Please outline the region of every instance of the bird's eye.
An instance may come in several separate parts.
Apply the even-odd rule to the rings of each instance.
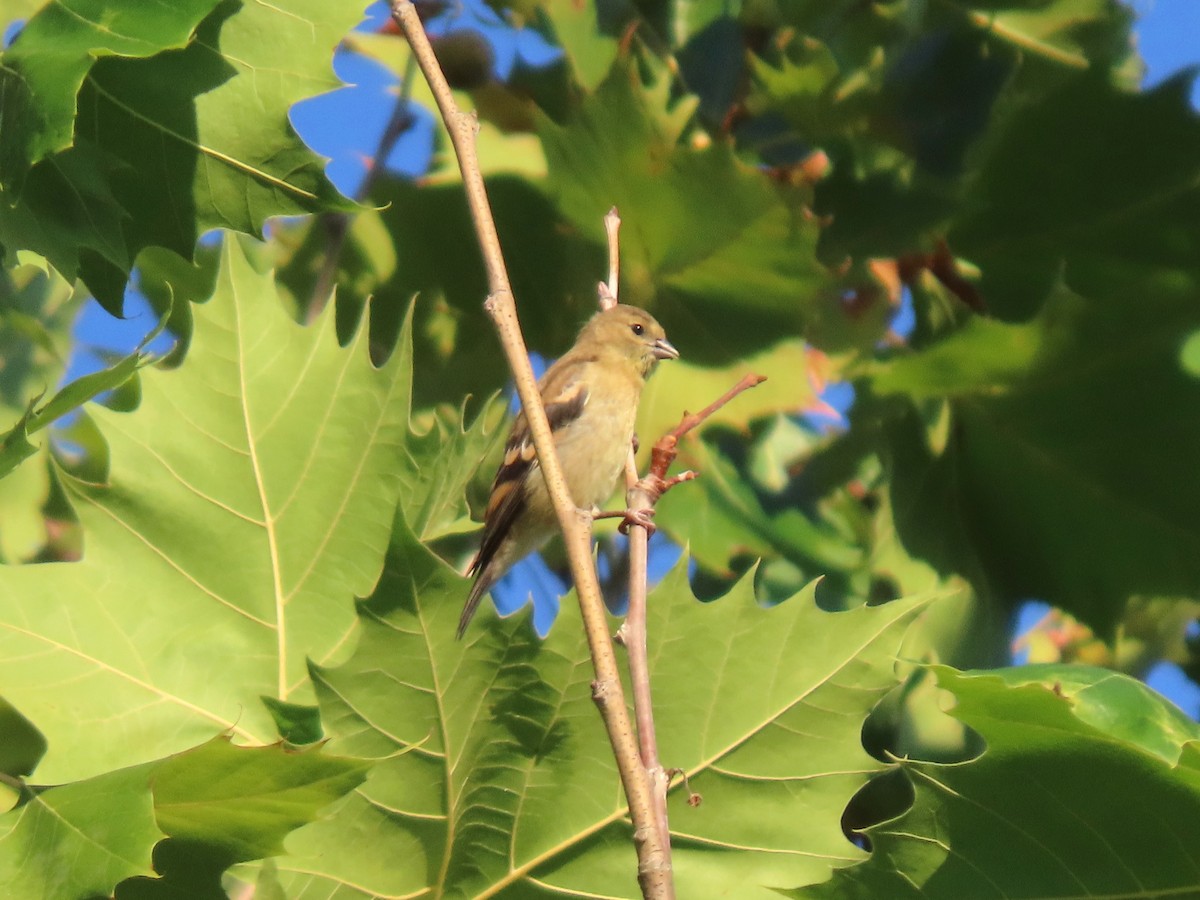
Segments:
[[[640,323],[634,323],[631,327],[632,332],[636,335],[640,336],[644,334],[644,326]]]

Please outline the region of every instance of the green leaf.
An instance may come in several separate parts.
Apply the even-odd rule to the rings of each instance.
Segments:
[[[548,22],[554,43],[563,48],[575,82],[586,90],[593,90],[606,76],[618,54],[619,41],[600,31],[599,12],[594,4],[577,4],[567,0],[535,0],[534,4]]]
[[[153,849],[156,878],[137,877],[121,882],[116,891],[117,900],[219,900],[228,896],[222,885],[223,874],[232,864],[265,858],[284,852],[283,839],[293,830],[316,819],[322,809],[360,785],[371,763],[330,756],[315,748],[297,752],[277,745],[257,748],[235,747],[223,734],[195,748],[140,768],[151,774],[156,820],[168,838]]]
[[[68,383],[44,404],[40,405],[40,396],[33,399],[25,413],[9,431],[0,435],[0,478],[4,477],[25,459],[34,454],[38,449],[28,442],[29,436],[78,409],[101,394],[119,388],[131,379],[140,368],[152,360],[152,356],[141,351],[156,338],[166,325],[165,317],[141,342],[135,350],[110,366],[83,376]]]
[[[988,742],[983,755],[968,763],[945,765],[906,760],[898,763],[916,789],[914,806],[897,819],[866,829],[875,850],[867,863],[836,873],[830,882],[794,895],[812,898],[951,898],[993,896],[1020,898],[1102,895],[1113,897],[1182,896],[1200,893],[1200,853],[1190,825],[1200,813],[1200,728],[1142,685],[1116,673],[1062,666],[995,673],[963,673],[936,667],[939,686],[955,695],[954,716],[975,730]]]
[[[0,887],[7,898],[53,897],[71,900],[111,895],[118,881],[139,875],[152,876],[151,848],[164,836],[156,824],[148,772],[142,768],[131,768],[98,776],[91,779],[35,792],[22,806],[0,817]]]
[[[1200,725],[1141,681],[1107,669],[1078,665],[1047,664],[1019,666],[988,673],[1012,689],[1028,685],[1050,686],[1070,700],[1070,710],[1076,718],[1115,739],[1135,746],[1172,764],[1179,760],[1183,745],[1200,739]],[[939,681],[949,673],[938,671]]]
[[[71,345],[71,329],[83,299],[81,292],[76,292],[41,259],[23,253],[16,268],[0,272],[0,423],[14,426],[0,437],[0,471],[36,455],[40,458],[0,481],[0,561],[21,562],[34,558],[47,542],[44,508],[50,493],[49,454],[44,442],[40,449],[30,442],[22,425],[32,417],[33,398],[46,392],[62,379]]]
[[[458,896],[505,890],[524,897],[540,891],[637,897],[628,824],[608,743],[590,695],[591,664],[578,620],[567,608],[547,642],[539,642],[525,621],[503,624],[486,615],[466,642],[455,642],[452,631],[467,583],[401,530],[379,589],[362,607],[361,631],[354,655],[340,668],[312,667],[333,750],[378,761],[366,784],[331,816],[289,838],[290,855],[276,864],[288,895],[313,891],[347,897],[410,894],[426,890]],[[906,625],[924,604],[916,600],[834,615],[816,609],[811,589],[770,610],[757,606],[748,580],[716,604],[696,603],[681,563],[650,597],[650,651],[661,753],[666,765],[682,767],[705,802],[694,810],[679,786],[670,798],[680,896],[773,897],[765,886],[816,880],[863,855],[843,838],[838,822],[845,801],[881,765],[864,753],[860,740],[862,718],[894,680],[893,665]],[[667,641],[689,648],[686,654],[662,652]]]
[[[29,169],[43,158],[72,146],[77,96],[89,71],[99,59],[114,56],[143,59],[166,50],[185,48],[197,24],[212,11],[220,0],[186,0],[168,5],[147,5],[131,0],[116,3],[105,0],[69,0],[47,4],[24,25],[14,43],[0,56],[0,121],[4,121],[6,138],[0,151],[0,182],[18,196]]]
[[[752,59],[753,91],[747,102],[751,110],[764,113],[771,112],[784,115],[811,142],[820,144],[845,131],[857,130],[863,127],[881,80],[883,59],[881,54],[862,70],[853,70],[844,77],[834,53],[822,42],[809,38],[799,40],[774,66],[757,57]]]
[[[338,758],[314,749],[298,752],[279,747],[235,748],[224,735],[175,756],[66,785],[31,791],[23,805],[0,818],[0,883],[7,897],[89,898],[112,895],[115,887],[119,898],[213,897],[222,873],[230,864],[283,853],[282,839],[291,831],[313,820],[320,810],[361,783],[371,763]]]
[[[1191,298],[1163,296],[1142,304],[1089,303],[1060,288],[1036,320],[1025,326],[978,321],[922,352],[874,368],[872,390],[943,402],[949,417],[932,437],[928,425],[914,410],[889,427],[893,502],[905,547],[946,571],[959,571],[1009,605],[1033,595],[1065,609],[1110,636],[1130,596],[1189,596],[1200,581],[1200,534],[1194,513],[1200,490],[1183,447],[1200,445],[1200,426],[1195,417],[1162,412],[1195,408],[1200,401],[1200,381],[1184,372],[1178,357],[1185,338],[1200,325],[1200,309]]]
[[[4,698],[0,698],[0,732],[3,736],[0,746],[0,772],[13,777],[24,777],[31,773],[45,753],[47,746],[45,738],[34,725]]]
[[[705,442],[690,445],[683,463],[701,474],[696,483],[675,488],[661,501],[656,521],[678,540],[687,542],[698,561],[708,569],[726,577],[732,574],[734,561],[740,560],[743,567],[754,559],[781,557],[798,566],[807,580],[832,571],[845,572],[864,563],[864,549],[855,541],[792,504],[780,505],[768,513],[753,485],[730,461]]]
[[[493,327],[481,305],[489,289],[461,184],[417,185],[397,180],[382,180],[370,199],[383,208],[381,215],[397,251],[395,274],[374,289],[370,312],[373,347],[392,348],[410,303],[417,296],[413,327],[415,367],[423,376],[418,386],[421,407],[444,402],[459,406],[466,395],[487,396],[502,388],[510,376]],[[528,347],[550,357],[560,355],[570,347],[581,323],[596,310],[595,287],[604,265],[603,252],[572,235],[547,199],[526,181],[509,176],[496,176],[486,182]]]
[[[995,47],[983,33],[956,20],[954,27],[932,26],[894,50],[894,56],[885,62],[881,50],[859,69],[849,69],[812,98],[803,67],[797,74],[785,71],[764,82],[764,89],[772,91],[804,136],[811,121],[822,129],[815,136],[833,157],[833,173],[816,187],[816,209],[833,220],[821,233],[821,257],[836,265],[848,255],[858,258],[904,255],[931,248],[960,206],[964,174],[977,144],[986,137],[1008,92],[1017,92],[1018,56],[1008,47]]]
[[[470,426],[465,426],[465,412],[442,408],[432,415],[432,422],[423,433],[413,434],[409,442],[409,456],[402,471],[399,512],[420,540],[427,543],[442,537],[475,530],[478,526],[470,518],[465,502],[467,488],[476,476],[481,462],[492,460],[492,452],[501,446],[508,433],[505,402],[491,402],[480,412]]]
[[[697,413],[722,396],[748,374],[763,375],[766,381],[743,393],[705,420],[701,430],[718,425],[745,431],[752,421],[780,412],[796,413],[815,407],[818,401],[817,381],[836,376],[839,363],[827,365],[821,356],[797,340],[783,342],[725,367],[703,367],[682,359],[660,365],[643,392],[639,406],[638,431],[642,446],[646,449],[679,423],[685,413]]]
[[[645,86],[633,61],[626,59],[616,66],[565,127],[544,119],[539,127],[549,167],[549,188],[559,209],[583,234],[603,243],[603,215],[615,205],[622,215],[622,300],[651,307],[670,325],[673,339],[680,347],[692,346],[690,360],[726,362],[740,351],[761,348],[761,334],[796,335],[804,322],[815,315],[832,279],[814,255],[819,226],[797,204],[790,205],[764,174],[741,163],[724,140],[697,150],[682,143],[684,128],[694,109],[693,97],[669,104],[670,78],[661,71]]]
[[[316,706],[290,703],[265,695],[260,698],[274,719],[277,731],[284,740],[290,744],[300,746],[314,743],[324,738],[324,733],[321,725],[319,711]]]
[[[37,453],[38,448],[28,440],[31,422],[35,414],[35,408],[41,397],[39,396],[32,399],[27,409],[7,432],[0,435],[0,479],[16,468],[24,461]]]
[[[283,838],[291,831],[313,820],[321,809],[361,784],[372,765],[369,761],[337,758],[316,749],[297,751],[278,746],[255,748],[236,747],[225,737],[218,737],[199,747],[165,760],[154,769],[154,809],[159,826],[168,836],[220,848],[233,863],[283,854]]]
[[[83,82],[73,148],[43,161],[32,170],[21,194],[0,194],[0,241],[10,250],[30,246],[71,279],[78,274],[109,311],[120,312],[125,281],[140,250],[161,245],[190,260],[198,236],[216,227],[256,234],[267,217],[350,207],[323,175],[323,162],[304,146],[289,124],[288,109],[298,100],[338,86],[329,65],[331,50],[359,18],[361,6],[302,0],[285,9],[269,4],[242,4],[226,1],[203,20],[184,49],[137,59],[110,56],[94,63]]]
[[[1102,68],[1130,68],[1135,74],[1139,68],[1130,33],[1134,11],[1116,0],[973,0],[949,0],[948,5],[958,8],[972,25],[984,29],[997,40],[1009,44],[1021,52],[1065,68],[1083,70],[1093,65]]]
[[[63,472],[63,481],[83,525],[86,549],[81,562],[0,568],[0,594],[9,599],[0,613],[0,671],[8,699],[44,731],[52,747],[38,775],[45,780],[65,780],[164,755],[228,728],[235,737],[265,742],[275,739],[274,721],[257,699],[263,693],[294,703],[309,699],[304,657],[326,662],[336,654],[354,626],[352,597],[370,593],[377,579],[397,498],[399,453],[407,432],[410,358],[402,350],[382,370],[371,367],[362,333],[345,349],[338,347],[329,322],[306,330],[288,320],[275,300],[271,278],[252,269],[235,240],[227,240],[215,295],[195,311],[194,337],[186,364],[177,369],[144,371],[142,407],[130,415],[93,407],[92,416],[109,442],[111,469],[104,484],[87,483]]]
[[[1065,264],[1065,282],[1087,296],[1141,304],[1143,294],[1199,290],[1200,241],[1200,118],[1189,105],[1187,77],[1179,77],[1145,94],[1119,91],[1097,75],[1080,75],[1052,94],[1016,110],[989,144],[949,238],[955,251],[983,269],[981,289],[991,309],[1008,320],[1030,318],[1049,294]],[[1130,133],[1138,133],[1144,140],[1128,141]]]

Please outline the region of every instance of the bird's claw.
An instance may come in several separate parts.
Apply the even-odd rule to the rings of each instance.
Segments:
[[[619,518],[623,520],[618,526],[618,531],[624,535],[628,535],[630,528],[635,525],[645,528],[649,537],[656,531],[656,526],[651,520],[655,513],[655,509],[651,508],[627,509],[620,511],[600,511],[593,508],[591,514],[593,519],[612,518]]]
[[[623,520],[617,530],[624,535],[628,535],[630,529],[633,525],[638,525],[646,529],[648,537],[654,534],[657,529],[651,518],[655,515],[655,508],[643,508],[641,509],[627,509],[624,513]]]

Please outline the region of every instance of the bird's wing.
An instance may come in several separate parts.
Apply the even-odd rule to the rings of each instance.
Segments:
[[[493,557],[524,507],[529,478],[537,476],[538,463],[526,416],[523,410],[515,421],[505,449],[505,455],[496,475],[485,513],[485,527],[480,549],[471,567],[471,572],[481,571]],[[589,394],[585,381],[575,373],[576,377],[557,379],[552,369],[543,383],[543,403],[552,433],[556,434],[580,418],[586,406]]]

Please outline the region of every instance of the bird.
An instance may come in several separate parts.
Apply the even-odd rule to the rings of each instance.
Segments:
[[[570,494],[578,509],[594,509],[610,496],[632,445],[637,409],[643,387],[661,360],[679,359],[679,352],[667,339],[663,328],[650,313],[628,304],[618,304],[595,314],[582,328],[572,348],[548,368],[537,384]],[[557,520],[536,454],[524,410],[516,417],[486,506],[480,547],[467,572],[475,578],[459,619],[456,637],[461,640],[483,597],[516,562],[542,547],[558,530]]]

